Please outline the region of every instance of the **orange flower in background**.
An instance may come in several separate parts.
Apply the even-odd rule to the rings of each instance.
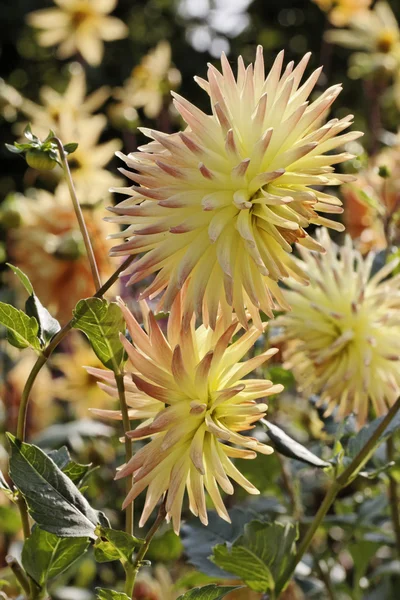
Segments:
[[[367,11],[372,4],[372,0],[313,0],[319,7],[322,11],[329,13],[328,16],[330,22],[336,26],[343,26],[348,24],[353,17],[357,18],[359,14]]]
[[[400,325],[398,317],[400,306],[400,275],[390,277],[399,261],[393,260],[371,276],[374,253],[363,259],[360,253],[353,248],[351,240],[348,236],[343,247],[336,246],[330,239],[327,230],[319,230],[319,240],[327,250],[326,254],[321,256],[300,247],[302,266],[310,277],[310,286],[303,287],[293,280],[288,281],[289,288],[284,293],[293,310],[274,321],[281,331],[272,341],[286,343],[285,367],[292,369],[301,390],[307,398],[312,394],[320,394],[320,404],[328,404],[327,415],[338,407],[338,419],[354,411],[361,425],[366,421],[371,403],[377,416],[386,414],[388,407],[394,403],[400,392]]]
[[[239,57],[236,80],[226,57],[222,55],[222,74],[210,65],[207,81],[198,78],[197,82],[210,97],[212,114],[207,115],[174,92],[175,105],[188,126],[184,132],[170,135],[146,129],[145,133],[154,140],[136,152],[122,158],[133,171],[122,171],[136,184],[119,190],[131,197],[110,210],[118,215],[112,220],[129,226],[121,234],[125,241],[113,249],[113,256],[144,253],[127,271],[131,276],[129,283],[134,284],[155,272],[159,273],[141,296],[150,298],[162,292],[160,308],[168,312],[180,289],[187,282],[184,311],[187,320],[194,313],[215,328],[219,308],[223,311],[225,324],[229,324],[233,307],[242,325],[247,326],[246,307],[261,328],[259,309],[271,316],[273,307],[288,308],[277,282],[290,276],[303,283],[308,279],[291,256],[294,241],[312,249],[323,250],[304,230],[311,224],[326,225],[342,231],[343,225],[319,215],[319,211],[336,214],[342,212],[338,198],[310,186],[336,185],[353,180],[353,176],[334,174],[332,165],[345,161],[352,155],[345,153],[324,155],[346,142],[358,138],[362,133],[354,132],[340,135],[351,124],[352,116],[321,123],[341,89],[339,85],[332,86],[310,104],[307,100],[317,81],[321,70],[316,70],[301,86],[301,80],[311,55],[306,55],[296,67],[291,62],[282,73],[283,53],[278,55],[269,74],[265,77],[262,47],[258,47],[255,64],[246,68]]]
[[[253,429],[255,423],[266,414],[267,405],[255,401],[279,392],[284,388],[263,379],[244,379],[278,351],[273,348],[244,362],[239,362],[261,334],[253,325],[236,342],[230,344],[233,335],[241,328],[235,320],[226,330],[222,317],[217,319],[215,330],[201,326],[196,329],[193,318],[187,328],[182,326],[182,304],[180,294],[173,304],[165,337],[153,315],[143,302],[145,331],[122,302],[121,305],[132,341],[122,338],[129,359],[138,400],[133,399],[128,404],[138,410],[136,415],[130,414],[130,418],[144,418],[143,409],[148,407],[152,413],[154,405],[158,403],[158,411],[128,434],[132,439],[150,439],[117,474],[117,478],[133,475],[133,486],[125,500],[124,508],[144,490],[148,488],[140,525],[144,525],[160,498],[165,494],[167,517],[172,519],[174,530],[179,533],[184,493],[187,489],[190,509],[204,524],[208,523],[204,490],[207,490],[219,516],[228,521],[229,516],[222,500],[218,486],[227,494],[234,492],[230,477],[252,495],[260,492],[235,467],[230,458],[256,458],[256,452],[270,454],[273,450],[252,437],[238,433]],[[112,373],[108,383],[112,394],[116,395]],[[98,415],[107,416],[107,411],[95,411]],[[92,374],[107,377],[93,369]]]
[[[28,24],[40,30],[38,34],[38,41],[41,46],[47,47],[58,45],[58,58],[65,59],[79,52],[90,65],[96,66],[100,64],[104,53],[103,41],[111,41],[123,38],[128,35],[128,28],[122,21],[109,15],[115,8],[118,0],[53,0],[59,8],[48,8],[35,11],[29,14],[27,18]]]
[[[52,314],[65,323],[72,317],[72,310],[79,299],[93,295],[94,289],[89,263],[70,198],[60,186],[53,195],[43,190],[36,190],[36,196],[17,196],[12,209],[19,214],[21,221],[19,227],[8,231],[8,250],[11,262],[22,269],[29,277],[39,298]],[[103,211],[100,207],[85,209],[85,218],[101,276],[105,280],[115,271],[113,263],[108,257],[110,242],[106,240],[106,236],[114,231],[113,226],[103,221]]]
[[[369,166],[358,174],[356,182],[342,187],[345,209],[344,220],[348,231],[362,253],[371,250],[381,250],[392,244],[398,244],[400,240],[399,218],[400,214],[400,146],[393,146],[383,150],[371,160]]]

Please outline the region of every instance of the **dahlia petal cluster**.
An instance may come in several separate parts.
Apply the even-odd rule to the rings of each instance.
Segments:
[[[318,69],[302,83],[303,75],[310,57],[309,53],[295,66],[291,62],[283,69],[283,52],[278,55],[267,77],[264,70],[263,51],[259,46],[254,65],[245,66],[240,56],[236,79],[226,57],[222,54],[222,73],[210,64],[207,80],[197,78],[197,83],[210,96],[211,114],[206,114],[174,92],[174,104],[187,125],[185,131],[175,134],[166,134],[147,129],[143,130],[153,141],[128,156],[119,155],[133,171],[121,170],[135,183],[130,187],[116,189],[130,196],[112,210],[117,216],[110,219],[128,227],[119,235],[125,240],[113,249],[112,255],[142,254],[126,272],[132,285],[157,271],[157,276],[143,293],[142,298],[161,295],[160,308],[168,311],[183,285],[187,283],[184,310],[185,318],[189,319],[193,313],[215,328],[219,309],[228,323],[233,307],[242,325],[247,326],[247,309],[261,327],[258,315],[260,310],[271,316],[273,307],[289,308],[277,282],[289,276],[304,284],[308,277],[291,256],[293,242],[315,250],[323,250],[304,230],[312,223],[342,230],[342,225],[318,213],[338,214],[342,212],[338,198],[321,191],[320,186],[334,186],[353,179],[350,175],[335,174],[333,166],[352,157],[347,152],[330,153],[337,147],[360,136],[358,132],[342,133],[352,122],[352,116],[323,122],[324,118],[341,89],[340,85],[331,86],[311,103],[307,100],[322,71]]]
[[[326,229],[318,231],[318,240],[328,251],[322,256],[299,247],[303,260],[298,261],[310,277],[310,285],[304,288],[291,279],[287,283],[289,289],[285,291],[285,297],[292,308],[291,312],[279,317],[274,324],[282,330],[273,339],[273,343],[284,342],[286,347],[284,354],[287,368],[292,368],[301,389],[307,394],[320,394],[320,404],[328,404],[327,415],[338,407],[337,417],[342,417],[352,412],[356,414],[361,425],[367,419],[370,403],[377,415],[386,414],[388,406],[392,405],[400,393],[400,275],[390,276],[398,264],[398,260],[391,261],[373,275],[371,271],[374,256],[371,252],[365,259],[353,247],[350,237],[346,238],[344,246],[339,248],[330,239]]]
[[[246,377],[278,351],[274,347],[243,362],[239,362],[252,347],[261,332],[254,326],[250,327],[235,342],[230,343],[233,335],[241,328],[236,319],[226,329],[222,318],[217,319],[214,330],[203,325],[196,328],[193,318],[188,327],[182,326],[183,307],[179,294],[172,306],[166,336],[145,303],[143,303],[145,331],[121,301],[121,306],[133,343],[121,337],[129,358],[131,382],[126,376],[129,404],[134,407],[130,414],[131,419],[146,419],[127,435],[136,440],[150,440],[118,471],[117,478],[133,475],[133,486],[124,503],[124,508],[147,487],[146,499],[139,526],[145,523],[158,501],[165,493],[167,517],[172,520],[175,531],[179,531],[184,493],[188,493],[190,510],[207,525],[207,516],[205,494],[206,489],[220,517],[229,521],[229,516],[221,496],[219,487],[227,494],[233,494],[232,479],[252,495],[260,492],[240,473],[231,458],[253,459],[258,451],[269,455],[273,449],[261,443],[254,437],[240,433],[252,429],[255,422],[265,415],[268,405],[257,400],[279,392],[283,389],[281,385],[273,385],[271,381]],[[102,387],[112,395],[117,396],[112,374],[91,368],[90,373],[106,380]],[[120,414],[108,411],[94,411],[100,416],[120,418]]]

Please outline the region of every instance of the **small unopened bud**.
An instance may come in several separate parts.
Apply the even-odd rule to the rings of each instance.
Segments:
[[[40,170],[51,170],[57,165],[56,161],[51,158],[48,153],[42,150],[36,149],[30,149],[26,154],[26,160],[29,166],[35,169]]]

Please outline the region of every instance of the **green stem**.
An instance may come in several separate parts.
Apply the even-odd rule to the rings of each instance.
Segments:
[[[285,571],[277,586],[277,598],[285,585],[292,576],[298,563],[299,563],[310,545],[315,533],[321,524],[337,495],[341,490],[351,483],[368,460],[375,450],[383,433],[396,415],[400,408],[400,396],[389,410],[384,418],[365,444],[343,472],[332,482],[318,511],[314,519],[299,546],[296,554]]]
[[[94,253],[90,238],[83,215],[76,193],[67,158],[61,140],[54,136],[52,139],[57,146],[62,166],[67,183],[69,191],[79,226],[84,242],[91,269],[96,291],[101,288],[101,281]]]
[[[389,478],[389,497],[393,527],[395,535],[396,543],[396,547],[398,556],[400,557],[400,519],[399,504],[398,487],[396,479],[393,476],[389,470],[388,476]],[[393,461],[395,457],[394,441],[392,437],[387,440],[387,458],[389,462]]]
[[[46,362],[46,358],[42,353],[38,358],[33,367],[29,375],[22,393],[18,416],[17,429],[16,436],[18,440],[24,441],[25,436],[27,409],[30,394],[34,383],[39,372]]]
[[[139,570],[153,538],[159,528],[164,521],[166,516],[166,509],[165,505],[166,501],[166,496],[164,500],[160,506],[157,517],[154,523],[148,532],[144,540],[144,542],[137,553],[135,561],[133,565],[133,577],[130,581],[131,589],[125,591],[128,595],[130,599],[133,595],[133,590],[137,574]]]
[[[132,457],[132,440],[125,434],[132,429],[130,422],[127,403],[126,404],[126,399],[123,373],[120,372],[115,374],[116,383],[119,397],[122,416],[123,426],[125,441],[125,458],[127,463]],[[132,501],[126,509],[126,532],[133,535],[134,531],[134,504]],[[128,477],[126,481],[126,493],[128,494],[132,485],[132,479]]]
[[[6,563],[10,568],[14,574],[16,578],[20,584],[25,593],[29,596],[31,592],[30,585],[28,580],[21,566],[17,560],[12,556],[8,555],[5,559]]]
[[[17,429],[16,436],[19,441],[25,441],[26,420],[30,394],[35,381],[40,371],[45,364],[52,353],[73,327],[74,319],[71,319],[54,337],[49,344],[38,357],[26,382],[22,393],[18,416]],[[94,295],[94,297],[102,297],[107,290],[115,283],[121,273],[131,264],[135,257],[129,256]],[[21,496],[18,503],[25,540],[30,534],[30,528],[28,512],[25,501]]]

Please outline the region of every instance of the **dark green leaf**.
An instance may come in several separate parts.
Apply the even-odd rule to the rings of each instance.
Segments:
[[[74,311],[74,327],[84,332],[87,336],[95,353],[104,366],[116,372],[123,362],[124,354],[124,349],[119,338],[119,334],[125,331],[125,325],[122,313],[117,303],[113,302],[109,303],[105,300],[97,298],[90,298],[79,301]]]
[[[368,441],[382,421],[386,417],[382,416],[374,420],[369,424],[365,426],[353,437],[349,441],[346,450],[346,455],[351,458],[354,458]],[[379,444],[384,441],[397,430],[400,428],[400,413],[397,413],[391,422],[379,438]]]
[[[126,562],[131,562],[132,555],[134,551],[138,546],[142,545],[143,541],[123,531],[103,527],[99,527],[95,530],[98,537],[94,546],[95,557],[98,562],[109,562],[119,560]]]
[[[28,295],[30,295],[34,294],[33,286],[32,285],[27,275],[19,268],[9,263],[6,263],[7,265],[14,273],[19,279],[21,283],[27,291]]]
[[[226,595],[235,590],[241,586],[219,586],[214,584],[210,584],[203,587],[193,589],[180,596],[179,596],[178,600],[219,600],[223,599]]]
[[[62,573],[86,551],[89,545],[89,540],[87,537],[81,538],[62,538],[43,530],[36,526],[33,530],[30,537],[25,541],[22,552],[22,564],[25,570],[36,583],[42,588],[46,582]]]
[[[285,456],[295,459],[318,468],[323,468],[331,466],[329,463],[321,459],[299,443],[286,434],[282,429],[264,419],[260,420],[265,428],[269,438],[274,444],[274,446],[277,451]]]
[[[64,150],[68,155],[74,152],[75,152],[78,147],[78,143],[69,143],[63,146]]]
[[[130,599],[125,593],[119,592],[114,591],[114,590],[102,588],[96,588],[96,600],[130,600]]]
[[[243,534],[230,546],[225,543],[216,546],[211,559],[220,567],[232,573],[242,580],[253,590],[259,592],[264,592],[275,589],[277,583],[295,552],[295,541],[297,537],[297,529],[291,524],[284,525],[278,522],[270,523],[264,523],[260,521],[253,521],[245,526]]]
[[[28,316],[35,317],[39,325],[39,329],[38,334],[43,345],[49,342],[61,328],[60,324],[41,303],[38,297],[33,294],[26,300],[25,309]]]
[[[46,453],[66,475],[77,485],[87,474],[91,468],[91,464],[79,464],[72,460],[68,450],[66,446],[64,446],[58,450],[54,450]]]
[[[71,423],[56,424],[49,427],[33,440],[39,445],[46,448],[59,446],[66,443],[73,448],[81,449],[84,442],[84,438],[89,437],[91,438],[104,436],[109,437],[116,431],[111,427],[103,423],[89,419],[82,419],[70,422]]]
[[[94,510],[72,482],[42,450],[36,446],[19,442],[11,434],[7,434],[11,445],[10,475],[14,483],[24,496],[31,516],[42,529],[61,537],[88,537],[95,538],[95,529],[98,524],[106,524],[104,516]]]
[[[67,446],[62,446],[61,448],[48,452],[47,455],[54,461],[58,468],[62,469],[68,465],[72,460],[69,452]]]
[[[243,531],[245,525],[257,517],[256,513],[250,510],[239,508],[233,508],[229,513],[232,523],[228,523],[220,518],[215,511],[209,511],[208,515],[209,519],[208,527],[204,527],[197,519],[190,521],[182,526],[181,535],[183,544],[189,563],[208,576],[216,577],[220,579],[234,578],[230,572],[222,570],[221,568],[209,560],[213,547],[217,544],[222,544],[225,542],[234,542]]]
[[[40,343],[38,337],[39,326],[37,320],[33,317],[29,317],[22,311],[6,303],[0,302],[0,323],[6,327],[11,335],[9,339],[10,343],[21,349],[31,346],[34,350],[40,350]]]

